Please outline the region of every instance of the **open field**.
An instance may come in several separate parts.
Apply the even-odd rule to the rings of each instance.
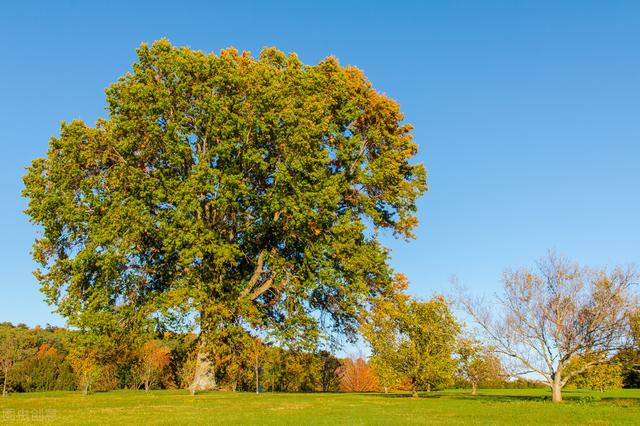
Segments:
[[[468,392],[457,390],[430,393],[416,400],[404,394],[299,394],[267,393],[263,394],[219,392],[203,393],[192,397],[185,391],[156,391],[146,394],[141,391],[117,391],[106,393],[97,393],[84,397],[76,392],[57,392],[14,394],[0,400],[1,423],[89,424],[263,424],[267,425],[328,424],[364,425],[393,424],[589,424],[640,424],[640,390],[620,390],[603,393],[587,391],[565,391],[565,403],[553,404],[546,399],[548,392],[541,389],[502,389],[498,390],[480,390],[478,396],[472,397]]]

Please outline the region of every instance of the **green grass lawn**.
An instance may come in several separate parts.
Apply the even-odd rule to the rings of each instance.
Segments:
[[[0,423],[89,424],[262,424],[269,425],[344,424],[348,425],[457,424],[508,424],[512,425],[541,424],[633,424],[640,425],[640,390],[620,390],[603,393],[586,391],[564,391],[564,403],[554,404],[547,400],[549,392],[542,389],[498,389],[481,391],[474,397],[467,391],[457,390],[426,393],[416,400],[405,394],[298,394],[266,393],[262,394],[221,392],[202,393],[192,397],[185,390],[157,391],[146,394],[142,391],[118,391],[81,396],[78,392],[59,392],[12,394],[6,398],[0,398]]]

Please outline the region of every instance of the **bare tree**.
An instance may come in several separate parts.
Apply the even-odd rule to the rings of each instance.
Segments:
[[[612,271],[584,268],[550,252],[548,256],[538,262],[536,271],[525,269],[506,271],[503,276],[503,291],[496,299],[497,303],[490,309],[482,300],[471,298],[461,290],[459,300],[462,306],[478,325],[490,344],[510,362],[513,376],[539,382],[551,388],[553,402],[562,401],[561,390],[571,378],[597,365],[608,362],[610,355],[628,345],[629,325],[627,312],[634,307],[632,286],[637,274],[634,268],[616,268]],[[587,355],[590,360],[578,369],[566,370],[573,358]]]

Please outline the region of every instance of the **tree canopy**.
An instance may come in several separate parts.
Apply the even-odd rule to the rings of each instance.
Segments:
[[[371,364],[379,378],[385,391],[402,380],[408,380],[415,397],[419,389],[432,390],[452,383],[455,370],[455,361],[453,354],[461,328],[455,319],[445,298],[437,295],[425,302],[410,297],[402,292],[408,287],[408,281],[399,273],[394,284],[396,292],[388,296],[382,296],[377,298],[370,312],[364,320],[361,328],[363,335],[371,347]]]
[[[174,46],[162,39],[151,46],[141,45],[133,69],[106,90],[108,116],[92,127],[79,120],[62,124],[59,137],[52,137],[46,157],[34,160],[24,178],[28,217],[43,230],[34,245],[33,254],[40,266],[36,274],[46,298],[75,327],[103,332],[138,327],[167,328],[193,324],[210,340],[223,340],[240,330],[261,327],[290,342],[318,338],[324,329],[353,335],[360,310],[374,297],[392,290],[388,253],[378,240],[378,231],[387,229],[397,237],[410,239],[416,223],[416,200],[426,189],[425,167],[411,162],[418,149],[397,103],[376,91],[358,68],[341,66],[332,56],[313,66],[303,64],[297,56],[266,47],[257,58],[230,48],[217,55]]]
[[[459,298],[462,306],[478,325],[484,336],[497,353],[511,360],[513,375],[529,379],[536,378],[541,383],[551,388],[553,402],[562,401],[561,390],[573,378],[599,365],[609,363],[612,355],[630,346],[630,313],[638,305],[633,286],[638,273],[633,267],[597,270],[580,266],[550,252],[547,257],[540,260],[535,271],[527,268],[505,271],[503,278],[503,293],[497,297],[497,306],[489,306],[464,294]],[[576,367],[576,359],[584,361]]]

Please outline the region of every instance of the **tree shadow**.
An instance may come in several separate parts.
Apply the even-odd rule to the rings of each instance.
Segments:
[[[441,398],[461,400],[492,401],[539,401],[550,400],[550,396],[518,395],[501,395],[479,394],[475,395],[467,394],[443,392],[419,392],[418,398],[414,398],[411,393],[391,393],[387,394],[381,393],[372,393],[367,395],[378,397],[387,398],[441,399]]]
[[[506,394],[486,394],[480,393],[476,395],[455,392],[437,391],[435,392],[419,392],[419,397],[415,399],[446,399],[488,402],[520,402],[524,401],[551,402],[551,394],[547,395],[528,395]],[[594,397],[590,395],[570,394],[563,396],[563,401],[574,403],[590,403],[599,402],[614,403],[619,405],[630,406],[640,405],[640,398],[619,397],[613,396]],[[381,393],[370,393],[365,394],[372,397],[391,398],[413,398],[412,393],[391,393],[387,394]]]

